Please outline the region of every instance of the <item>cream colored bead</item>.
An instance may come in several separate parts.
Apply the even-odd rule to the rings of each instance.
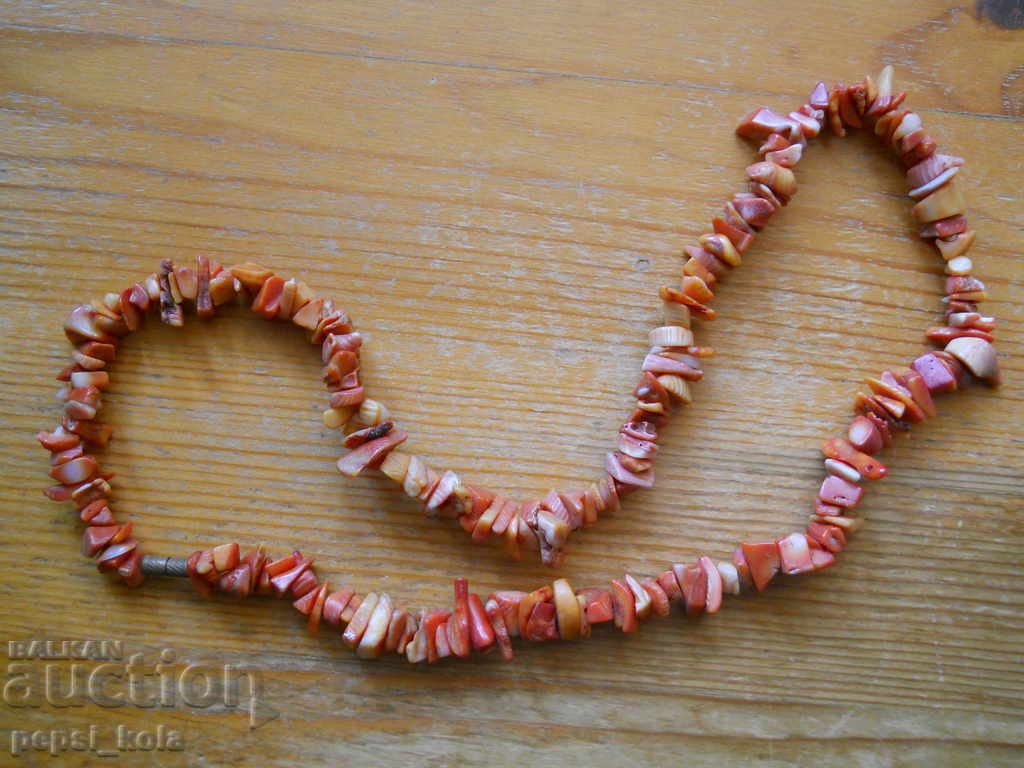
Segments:
[[[542,533],[544,538],[548,545],[555,548],[561,548],[566,543],[571,532],[569,526],[565,521],[542,508],[537,513],[536,517],[537,529]]]
[[[96,298],[90,301],[89,305],[98,316],[106,318],[110,320],[118,320],[118,313],[106,305],[105,297],[103,298]]]
[[[626,574],[625,581],[633,594],[635,602],[635,606],[637,617],[640,621],[646,620],[650,615],[652,607],[652,601],[650,596],[647,592],[633,576]]]
[[[183,296],[181,292],[175,272],[172,269],[166,276],[173,301],[177,304],[181,304],[183,301]]]
[[[939,238],[935,240],[935,244],[943,257],[947,262],[965,254],[972,245],[975,239],[976,235],[972,229],[945,239]]]
[[[328,408],[323,413],[323,422],[325,426],[330,429],[337,429],[345,425],[351,418],[355,409],[349,406],[344,408]]]
[[[665,414],[665,409],[661,402],[650,403],[637,400],[635,408],[652,413]]]
[[[277,318],[283,320],[289,320],[293,314],[295,301],[297,290],[297,284],[294,278],[286,281],[283,286],[277,314]]]
[[[238,564],[239,556],[239,545],[235,542],[216,546],[212,550],[213,564],[217,571],[222,573],[233,569]]]
[[[945,269],[947,274],[955,276],[963,276],[971,274],[973,267],[971,259],[966,256],[959,256],[947,262]]]
[[[396,451],[392,451],[385,458],[380,467],[381,471],[394,482],[403,484],[407,474],[412,456]]]
[[[422,459],[415,455],[411,455],[408,467],[403,483],[403,489],[408,496],[417,498],[426,486],[427,482],[427,468]]]
[[[984,339],[969,337],[955,338],[946,345],[945,351],[957,358],[975,376],[994,385],[999,383],[1000,375],[997,357],[994,346]]]
[[[156,274],[149,274],[142,283],[151,301],[159,301],[160,295],[160,289],[158,279]]]
[[[652,329],[649,334],[649,338],[651,346],[676,347],[692,346],[694,338],[692,332],[687,328],[674,325],[668,325]]]
[[[392,601],[387,593],[382,593],[379,598],[368,620],[366,628],[357,646],[356,655],[362,658],[373,658],[380,655],[392,614]]]
[[[358,415],[358,419],[360,423],[366,426],[375,426],[387,420],[389,413],[385,406],[373,399],[365,399],[359,408]]]
[[[657,377],[658,382],[673,396],[684,403],[688,404],[692,402],[692,398],[690,392],[688,383],[682,377],[670,374],[666,374]]]
[[[116,313],[121,311],[121,304],[120,295],[116,293],[106,293],[103,299],[103,302],[108,309]]]
[[[379,602],[379,597],[377,593],[371,592],[365,596],[342,635],[343,641],[352,648],[357,647]]]
[[[729,239],[723,235],[715,234],[705,234],[698,237],[698,242],[703,248],[734,268],[740,266],[742,262],[741,256]]]
[[[220,306],[234,299],[240,289],[240,285],[230,272],[224,271],[210,279],[209,288],[212,303],[216,306]]]
[[[315,298],[314,294],[307,284],[302,281],[296,281],[296,292],[291,311],[292,317],[300,309]]]
[[[913,112],[908,112],[893,133],[891,142],[895,145],[904,137],[916,130],[922,129],[922,122],[919,115]]]
[[[965,209],[965,202],[955,178],[916,204],[913,209],[915,217],[922,223],[932,222],[962,213]]]
[[[736,595],[740,594],[740,585],[738,572],[734,564],[724,561],[718,561],[716,566],[723,580],[723,591],[727,594],[731,594]]]
[[[561,640],[577,640],[580,635],[580,625],[581,615],[580,604],[568,581],[564,578],[555,580],[552,585],[557,614],[557,623]]]
[[[886,104],[891,100],[893,81],[893,67],[887,64],[880,73],[876,81],[877,95],[875,100],[881,105]],[[874,104],[869,104],[870,108]]]
[[[971,327],[977,322],[988,324],[995,324],[995,318],[990,316],[983,316],[976,312],[957,312],[949,315],[947,319],[947,324],[952,327]],[[79,386],[75,381],[75,374],[72,374],[72,385]]]
[[[175,280],[183,300],[188,300],[193,301],[197,298],[198,290],[198,282],[195,270],[182,266],[174,266],[174,272]]]
[[[824,461],[825,468],[828,473],[839,477],[853,483],[859,483],[861,479],[861,474],[852,466],[844,462],[829,458]]]
[[[691,322],[691,317],[689,309],[686,305],[675,302],[663,302],[663,312],[664,320],[666,325],[674,325],[686,328],[690,328]]]
[[[849,517],[845,516],[818,516],[811,519],[815,521],[838,526],[846,532],[851,534],[856,532],[863,526],[864,518],[856,517]]]

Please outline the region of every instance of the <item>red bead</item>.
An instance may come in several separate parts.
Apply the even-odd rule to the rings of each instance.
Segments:
[[[468,603],[470,623],[470,634],[473,650],[479,650],[486,649],[495,643],[495,634],[479,596],[471,593],[468,597]]]
[[[746,543],[741,544],[743,555],[749,569],[750,575],[758,592],[763,591],[778,572],[781,564],[779,550],[775,541],[770,542]]]
[[[613,600],[612,593],[605,589],[598,587],[589,587],[579,590],[578,594],[584,597],[584,609],[587,620],[591,624],[596,624],[614,620]]]

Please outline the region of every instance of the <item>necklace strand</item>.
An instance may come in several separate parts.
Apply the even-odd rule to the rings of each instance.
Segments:
[[[666,322],[650,332],[651,349],[642,362],[634,410],[617,435],[616,449],[606,455],[604,476],[586,489],[550,493],[522,504],[463,482],[455,472],[435,470],[417,455],[397,450],[409,436],[392,421],[385,406],[367,397],[358,366],[362,338],[346,313],[299,282],[252,263],[226,268],[199,255],[194,269],[162,261],[160,271],[120,292],[72,309],[63,327],[74,348],[70,365],[59,374],[64,413],[60,426],[37,437],[51,455],[53,485],[44,490],[52,501],[72,501],[85,525],[82,552],[129,586],[139,586],[147,575],[186,576],[201,594],[274,595],[291,599],[314,633],[322,622],[340,629],[343,641],[364,658],[397,651],[414,663],[497,648],[511,660],[513,636],[533,641],[587,638],[594,624],[609,622],[630,633],[651,616],[668,616],[672,602],[680,602],[688,616],[719,611],[724,595],[763,589],[779,574],[793,575],[827,568],[865,520],[855,512],[866,480],[882,479],[888,469],[873,456],[889,445],[895,433],[936,414],[932,395],[956,390],[975,377],[995,387],[1001,381],[992,337],[996,321],[977,312],[987,295],[966,253],[976,237],[964,217],[965,204],[955,180],[964,160],[940,153],[916,114],[901,107],[906,94],[893,92],[890,66],[874,81],[869,77],[851,86],[816,84],[807,102],[784,117],[764,107],[754,111],[736,128],[739,136],[760,142],[760,161],[747,167],[748,190],[734,194],[697,245],[686,246],[681,286],[660,288]],[[411,612],[395,606],[387,593],[334,590],[315,575],[311,559],[298,552],[272,560],[260,545],[242,556],[237,543],[219,545],[184,558],[144,555],[129,523],[118,523],[110,506],[111,476],[85,448],[103,448],[111,437],[111,428],[96,420],[120,339],[139,328],[150,310],[158,310],[163,322],[181,327],[187,301],[201,318],[211,318],[218,307],[242,297],[265,320],[289,320],[309,332],[312,344],[321,345],[329,407],[322,416],[327,428],[348,428],[338,470],[349,477],[377,468],[422,504],[425,514],[452,516],[475,542],[499,537],[516,560],[526,548],[538,549],[545,565],[561,565],[571,532],[592,524],[633,491],[653,486],[658,434],[673,407],[691,402],[689,384],[702,378],[700,360],[714,351],[694,344],[691,315],[713,320],[713,288],[727,277],[768,221],[797,192],[793,170],[807,145],[826,124],[839,137],[851,128],[867,128],[897,152],[904,167],[922,237],[933,241],[946,263],[945,324],[927,329],[926,338],[945,349],[925,353],[908,365],[864,380],[870,391],[857,393],[847,437],[828,438],[822,446],[825,474],[807,528],[776,540],[740,543],[727,561],[701,556],[693,565],[674,564],[657,577],[613,579],[609,586],[574,590],[564,578],[530,592],[498,591],[483,600],[456,578],[454,608]]]

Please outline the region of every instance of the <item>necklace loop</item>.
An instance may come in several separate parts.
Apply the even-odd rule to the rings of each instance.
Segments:
[[[84,524],[83,552],[132,587],[149,575],[187,576],[199,592],[288,596],[314,633],[322,622],[340,628],[344,642],[365,658],[393,650],[416,662],[496,648],[512,659],[511,637],[535,640],[587,638],[593,624],[611,622],[628,633],[652,615],[667,616],[672,602],[680,602],[688,616],[719,611],[724,595],[763,589],[779,574],[793,575],[827,568],[865,520],[856,513],[867,480],[883,479],[888,470],[875,456],[902,430],[937,414],[932,395],[955,391],[974,378],[998,387],[1000,376],[993,335],[996,320],[977,311],[988,295],[966,253],[974,242],[957,179],[963,159],[939,153],[917,114],[901,107],[906,94],[894,92],[890,66],[874,81],[869,77],[851,86],[816,84],[807,102],[784,117],[766,108],[755,109],[738,125],[738,135],[760,142],[760,160],[747,167],[748,190],[734,194],[708,232],[686,248],[680,287],[661,287],[666,322],[649,333],[650,349],[641,366],[634,410],[617,435],[616,449],[606,455],[604,475],[587,489],[550,493],[522,504],[463,482],[455,472],[434,470],[418,455],[401,451],[408,437],[380,403],[367,397],[358,362],[363,339],[346,313],[299,282],[252,263],[225,268],[200,255],[194,269],[162,261],[160,271],[114,295],[73,308],[63,327],[73,347],[71,364],[60,373],[63,416],[60,426],[37,437],[51,455],[49,499],[73,502]],[[187,302],[202,319],[214,316],[216,308],[242,296],[262,318],[288,320],[306,330],[322,351],[322,378],[331,396],[322,420],[330,428],[350,427],[336,468],[349,477],[376,468],[423,504],[426,514],[453,516],[475,542],[499,536],[515,559],[523,548],[538,548],[544,564],[561,565],[569,535],[617,507],[623,496],[653,485],[658,433],[673,407],[691,402],[689,385],[702,377],[701,360],[714,352],[695,343],[690,314],[713,320],[713,289],[727,278],[771,218],[798,191],[792,169],[825,123],[839,137],[849,129],[866,128],[896,151],[904,167],[922,237],[933,241],[946,265],[944,324],[927,329],[926,339],[943,347],[865,381],[868,391],[857,393],[847,437],[827,438],[822,447],[825,473],[806,529],[770,541],[741,543],[726,561],[700,556],[693,565],[674,564],[657,577],[638,579],[628,573],[606,586],[574,590],[564,578],[530,592],[498,591],[484,601],[457,578],[453,609],[411,612],[396,607],[387,593],[359,595],[351,589],[333,590],[312,571],[312,560],[297,551],[272,561],[260,545],[242,557],[237,543],[224,544],[183,557],[143,555],[130,523],[118,524],[109,503],[112,477],[85,448],[100,449],[110,440],[111,428],[96,420],[120,339],[139,328],[149,310],[158,310],[163,323],[182,326]]]

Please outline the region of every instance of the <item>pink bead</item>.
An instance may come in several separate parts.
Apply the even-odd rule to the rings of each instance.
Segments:
[[[849,508],[855,506],[860,500],[863,490],[860,486],[837,476],[831,475],[823,481],[818,496],[827,503]]]
[[[782,572],[788,575],[792,575],[807,572],[813,570],[810,549],[806,536],[802,533],[794,533],[777,541],[778,546]]]

